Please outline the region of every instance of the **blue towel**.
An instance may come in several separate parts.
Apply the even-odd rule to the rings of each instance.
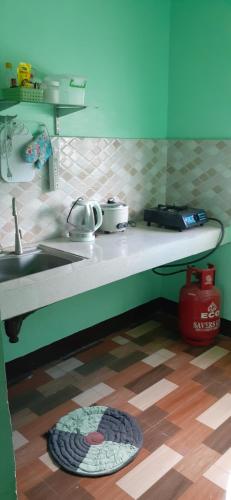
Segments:
[[[24,154],[24,158],[26,162],[30,163],[34,163],[36,168],[41,169],[45,164],[52,154],[52,147],[50,138],[47,132],[43,130],[43,132],[39,134],[34,138],[32,142],[28,144],[25,150]]]

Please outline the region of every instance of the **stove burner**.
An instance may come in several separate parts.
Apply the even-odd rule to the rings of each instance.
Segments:
[[[185,210],[187,210],[188,206],[186,205],[179,206],[175,205],[166,204],[158,204],[158,209],[164,211],[172,212],[174,213],[179,212]]]

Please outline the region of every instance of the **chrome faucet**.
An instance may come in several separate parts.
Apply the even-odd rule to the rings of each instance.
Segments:
[[[18,217],[16,207],[16,200],[13,196],[12,201],[12,214],[14,218],[15,226],[15,249],[14,253],[17,255],[21,255],[23,253],[22,242],[22,236],[21,231],[18,226]]]

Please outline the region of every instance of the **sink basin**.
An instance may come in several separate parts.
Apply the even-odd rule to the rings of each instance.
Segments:
[[[48,270],[57,267],[62,266],[85,259],[84,257],[57,250],[40,248],[37,248],[33,250],[25,251],[22,255],[8,254],[4,254],[0,256],[0,283],[14,279]]]

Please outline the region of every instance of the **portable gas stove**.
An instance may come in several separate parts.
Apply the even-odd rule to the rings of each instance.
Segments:
[[[146,221],[148,226],[150,226],[152,222],[158,225],[158,227],[164,227],[170,229],[174,229],[180,231],[191,228],[201,226],[208,221],[207,215],[204,209],[198,209],[189,207],[185,205],[180,206],[159,204],[157,207],[145,209],[144,212],[144,221]]]

